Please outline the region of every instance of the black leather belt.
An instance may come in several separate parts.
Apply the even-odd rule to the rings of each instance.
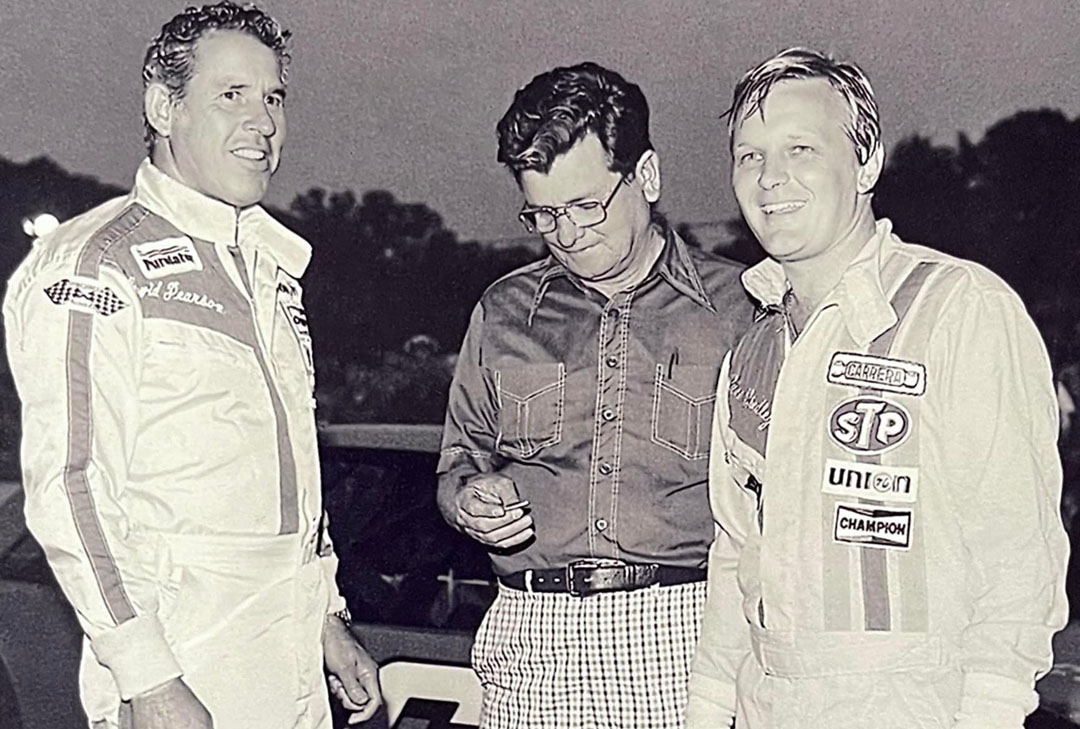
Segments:
[[[509,588],[531,592],[566,593],[576,596],[584,596],[604,592],[630,591],[655,585],[668,586],[704,581],[707,575],[706,570],[702,568],[673,567],[654,564],[631,564],[608,560],[578,560],[562,568],[526,570],[498,577],[500,583]]]

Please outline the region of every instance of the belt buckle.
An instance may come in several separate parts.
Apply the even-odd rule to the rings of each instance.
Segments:
[[[584,597],[601,591],[593,588],[585,581],[585,589],[579,588],[576,578],[578,574],[587,570],[595,570],[599,568],[624,567],[625,563],[621,560],[609,559],[595,559],[591,558],[576,560],[569,563],[566,568],[566,582],[570,595],[577,597]]]

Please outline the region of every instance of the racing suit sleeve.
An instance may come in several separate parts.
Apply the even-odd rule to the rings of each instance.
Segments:
[[[489,473],[496,470],[494,463],[498,430],[497,423],[497,396],[493,381],[486,373],[481,361],[481,345],[483,337],[484,317],[482,303],[478,303],[474,308],[457,362],[450,390],[437,471],[439,483],[440,503],[455,490],[461,479],[480,473]]]
[[[346,609],[347,602],[341,593],[337,580],[339,560],[335,550],[329,529],[330,516],[324,508],[322,519],[322,523],[319,546],[319,555],[320,565],[323,569],[325,581],[328,587],[329,597],[327,608],[327,616],[332,615]]]
[[[703,613],[700,638],[691,664],[686,715],[686,729],[710,729],[733,726],[736,714],[736,678],[738,670],[750,650],[749,631],[742,609],[742,593],[739,586],[737,572],[739,557],[753,523],[755,504],[738,482],[735,468],[729,462],[728,451],[734,434],[729,430],[728,381],[731,356],[729,352],[722,366],[719,380],[710,446],[709,477],[710,502],[716,524],[716,535],[709,551],[707,597]]]
[[[133,537],[123,501],[138,420],[137,390],[140,377],[141,312],[137,293],[122,272],[102,267],[90,278],[74,276],[75,266],[53,264],[21,270],[11,279],[4,306],[7,352],[22,406],[22,436],[21,457],[27,526],[42,547],[59,584],[72,605],[97,659],[110,670],[124,700],[182,674],[157,617],[158,593],[155,552]]]
[[[965,547],[969,621],[961,636],[961,662],[964,678],[956,729],[1019,729],[1038,704],[1033,682],[1052,666],[1051,638],[1067,621],[1064,577],[1069,548],[1059,511],[1062,477],[1057,449],[1058,413],[1048,358],[1041,337],[1016,296],[1011,291],[991,290],[954,294],[954,305],[932,336],[928,374],[928,398],[936,385],[941,393],[946,477],[956,524]]]

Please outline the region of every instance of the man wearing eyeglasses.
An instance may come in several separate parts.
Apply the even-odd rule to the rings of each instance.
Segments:
[[[661,193],[660,162],[648,136],[648,105],[639,87],[594,63],[542,73],[519,91],[498,126],[499,160],[510,169],[526,200],[518,216],[527,230],[542,237],[551,255],[502,278],[487,290],[473,312],[452,385],[439,468],[439,503],[447,522],[489,548],[500,591],[476,637],[472,660],[485,690],[481,724],[485,727],[676,727],[681,725],[689,668],[704,598],[705,564],[712,535],[706,489],[710,426],[720,361],[750,320],[751,307],[738,282],[740,266],[687,247],[654,210]]]

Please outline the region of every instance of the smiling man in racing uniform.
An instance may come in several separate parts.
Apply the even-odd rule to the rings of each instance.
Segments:
[[[132,192],[75,218],[40,240],[9,282],[4,308],[8,355],[23,407],[22,461],[27,518],[86,634],[81,673],[81,697],[91,726],[145,729],[329,728],[324,661],[337,695],[363,719],[378,706],[377,667],[350,634],[335,583],[336,559],[325,535],[315,430],[311,347],[298,279],[308,264],[310,247],[258,206],[278,165],[285,134],[284,104],[288,33],[256,8],[224,3],[185,11],[167,23],[146,52],[144,105],[151,156],[138,170]]]
[[[1051,637],[1067,620],[1063,576],[1069,548],[1058,510],[1062,476],[1056,451],[1057,413],[1048,359],[1039,334],[1015,293],[984,267],[899,240],[888,220],[875,220],[869,200],[883,165],[877,106],[868,81],[858,67],[809,51],[792,48],[748,72],[736,87],[729,120],[735,192],[743,214],[770,258],[743,273],[743,283],[761,306],[757,321],[724,363],[718,388],[709,492],[719,531],[709,561],[709,595],[690,684],[688,726],[751,729],[1019,729],[1038,701],[1032,683],[1052,665]]]

